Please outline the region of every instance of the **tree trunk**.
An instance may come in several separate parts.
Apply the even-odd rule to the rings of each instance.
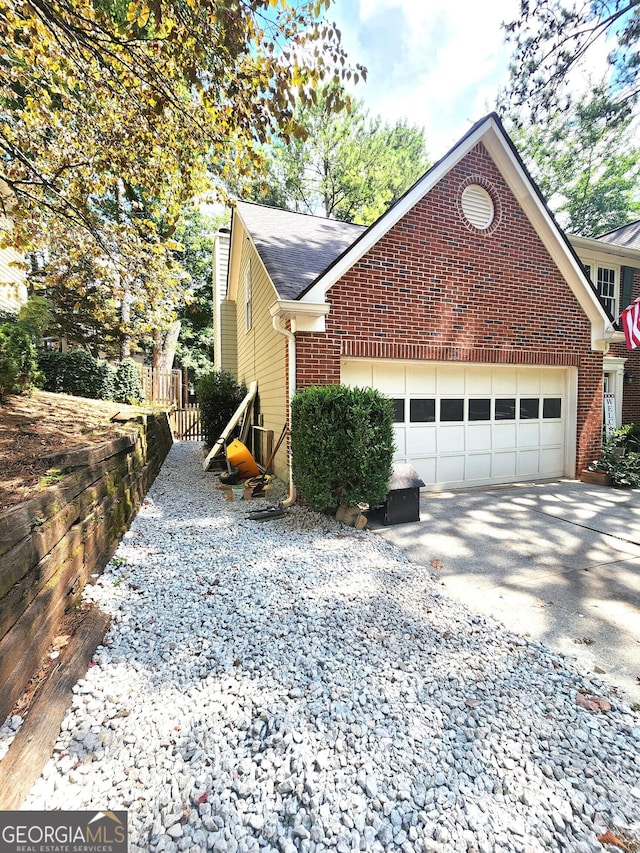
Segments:
[[[181,322],[177,320],[172,323],[170,328],[165,332],[161,357],[161,370],[168,373],[172,370],[177,344],[181,328]]]
[[[177,320],[173,322],[169,329],[164,331],[158,328],[153,329],[153,338],[152,366],[164,373],[168,373],[172,370],[174,358],[181,326],[181,322]]]
[[[130,321],[131,295],[128,278],[125,274],[123,278],[121,272],[122,290],[122,295],[120,309],[120,324],[121,328],[120,355],[121,360],[131,357],[131,336],[129,327]],[[124,181],[118,177],[116,188],[116,195],[117,207],[116,218],[118,223],[123,223],[125,220],[125,192]]]

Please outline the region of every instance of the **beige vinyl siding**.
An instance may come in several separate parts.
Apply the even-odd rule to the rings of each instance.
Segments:
[[[235,330],[235,307],[229,321],[229,308],[223,309],[222,305],[226,297],[229,256],[230,235],[227,230],[219,230],[216,234],[214,242],[212,287],[213,291],[214,358],[216,367],[234,372],[237,364],[235,356],[235,332],[231,342],[233,349],[233,357],[229,359],[229,352],[223,353],[226,342],[225,337],[230,331],[232,321]],[[222,316],[226,310],[226,316]]]
[[[277,300],[277,293],[253,247],[248,241],[244,241],[236,301],[236,326],[238,359],[237,372],[238,378],[248,383],[253,380],[258,381],[258,414],[262,416],[262,426],[274,431],[274,443],[277,439],[286,421],[286,389],[287,385],[286,366],[287,339],[274,330],[269,312],[270,306]],[[251,257],[252,323],[250,330],[246,331],[245,296],[245,274]],[[287,455],[287,441],[283,443],[275,461],[274,471],[278,477],[288,478]]]
[[[216,367],[229,372],[238,377],[238,364],[236,340],[237,336],[236,321],[236,303],[229,300],[225,300],[218,304],[219,314],[219,349],[215,350],[219,353]]]
[[[13,265],[13,262],[23,262],[25,258],[16,251],[10,248],[0,248],[0,310],[16,312],[27,299],[26,278],[24,269]],[[7,220],[0,218],[0,233],[8,228]]]

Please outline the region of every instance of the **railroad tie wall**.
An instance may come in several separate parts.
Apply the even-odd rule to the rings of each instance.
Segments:
[[[140,416],[124,426],[124,434],[100,444],[74,450],[51,457],[51,467],[60,470],[64,476],[56,485],[45,487],[31,499],[0,514],[0,725],[11,711],[56,635],[65,612],[78,603],[85,585],[92,574],[102,571],[134,517],[145,495],[160,469],[172,443],[172,437],[166,413]]]

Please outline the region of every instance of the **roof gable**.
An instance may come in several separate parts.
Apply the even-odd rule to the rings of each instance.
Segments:
[[[371,226],[365,227],[255,204],[239,202],[234,213],[242,227],[232,229],[232,246],[244,235],[248,235],[274,287],[278,300],[287,302],[291,313],[296,302],[302,315],[327,306],[326,297],[330,288],[340,279],[465,157],[481,143],[497,168],[590,322],[592,349],[605,350],[616,333],[613,322],[594,288],[585,275],[580,260],[565,235],[559,227],[504,129],[498,115],[492,113],[474,125],[462,139]]]
[[[592,346],[596,349],[605,349],[615,332],[612,321],[592,285],[585,276],[580,260],[555,220],[507,134],[497,114],[493,113],[474,125],[462,139],[394,204],[325,270],[315,280],[298,299],[303,302],[319,303],[324,301],[330,288],[349,270],[440,181],[470,152],[481,142],[484,146],[575,296],[591,324]]]
[[[597,239],[604,242],[631,249],[640,250],[640,220],[630,223],[601,235]]]

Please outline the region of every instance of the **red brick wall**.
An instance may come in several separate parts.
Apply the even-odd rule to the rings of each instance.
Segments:
[[[340,355],[469,362],[577,366],[579,378],[578,408],[577,471],[598,455],[601,431],[602,355],[591,352],[590,324],[483,145],[478,145],[411,210],[328,292],[331,309],[326,321],[327,334],[297,334],[297,387],[340,381]],[[459,199],[464,183],[475,182],[477,175],[493,197],[497,215],[493,226],[483,233],[471,228],[458,213]]]

